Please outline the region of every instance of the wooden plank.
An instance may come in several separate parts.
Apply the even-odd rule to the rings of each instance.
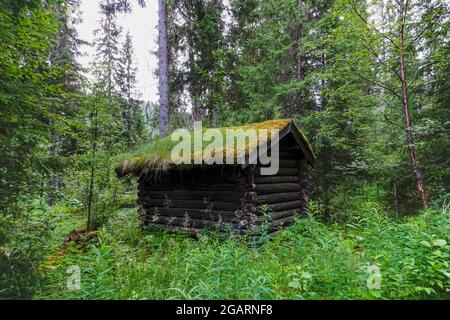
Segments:
[[[285,193],[278,193],[261,195],[257,196],[257,201],[255,202],[259,205],[264,204],[270,204],[283,202],[296,200],[300,200],[301,198],[301,193],[299,192],[287,192]]]
[[[292,134],[296,141],[298,146],[300,147],[300,151],[312,166],[314,166],[315,160],[313,156],[310,152],[306,145],[304,140],[297,128],[296,129],[295,125],[289,124],[288,126],[289,130]]]
[[[296,192],[300,191],[300,187],[299,184],[295,183],[279,183],[275,184],[256,184],[256,191],[258,195],[261,194],[281,193],[290,192]]]

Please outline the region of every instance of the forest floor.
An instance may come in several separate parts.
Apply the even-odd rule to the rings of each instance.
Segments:
[[[36,299],[278,299],[450,299],[449,265],[449,209],[430,210],[405,218],[393,220],[375,209],[369,209],[354,218],[350,224],[336,224],[324,223],[312,216],[301,220],[273,239],[256,248],[250,246],[241,239],[220,240],[213,234],[205,234],[198,240],[182,235],[143,230],[139,225],[135,208],[117,210],[99,230],[97,239],[83,245],[72,244],[61,250],[64,237],[73,229],[82,226],[83,219],[69,214],[62,214],[52,234],[52,238],[48,245],[49,253],[37,269],[40,276],[39,286],[33,295]],[[68,289],[68,283],[73,282],[73,270],[79,270],[81,278],[79,287]],[[55,206],[54,211],[64,211],[61,207]]]

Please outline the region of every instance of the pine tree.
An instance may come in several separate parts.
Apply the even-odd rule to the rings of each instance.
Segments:
[[[93,68],[97,83],[99,86],[103,87],[109,98],[112,98],[117,92],[117,79],[119,64],[120,42],[121,28],[117,24],[116,12],[114,9],[114,2],[111,0],[103,0],[100,4],[100,8],[102,16],[100,23],[100,28],[95,30],[95,35],[98,37],[95,39],[96,47],[96,53]]]
[[[55,14],[58,19],[58,32],[56,36],[56,45],[50,57],[50,60],[53,66],[61,68],[64,72],[61,73],[58,78],[58,83],[62,84],[62,87],[65,92],[79,92],[81,86],[80,82],[81,76],[81,66],[78,60],[81,54],[78,47],[86,43],[78,38],[78,33],[75,26],[81,22],[79,15],[80,0],[68,0],[68,1],[55,4],[54,9]]]
[[[159,113],[159,133],[162,137],[168,135],[169,125],[169,50],[167,30],[167,5],[166,0],[158,0],[158,52],[159,66],[158,70],[159,76],[159,94],[160,98]],[[106,7],[108,12],[114,14],[117,12],[131,12],[130,0],[109,0]],[[145,7],[145,0],[138,0],[136,1],[141,7]]]
[[[192,119],[207,121],[213,126],[218,125],[219,108],[223,103],[224,73],[223,69],[224,37],[224,22],[222,18],[225,9],[222,1],[186,0],[177,2],[170,7],[169,22],[170,26],[169,39],[172,49],[179,55],[188,57],[184,62],[174,59],[170,61],[172,65],[170,69],[172,79],[176,79],[174,90],[170,92],[177,95],[187,94],[192,108]]]
[[[125,136],[126,138],[128,149],[130,149],[138,142],[142,129],[142,113],[140,109],[140,101],[137,99],[138,95],[136,91],[136,76],[137,68],[135,67],[134,56],[134,52],[132,38],[129,32],[125,36],[125,41],[121,50],[120,55],[117,80],[122,101],[122,118]]]

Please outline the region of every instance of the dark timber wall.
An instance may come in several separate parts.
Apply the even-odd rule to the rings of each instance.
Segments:
[[[264,225],[267,231],[271,233],[291,224],[294,220],[294,214],[303,215],[308,199],[308,189],[307,172],[309,165],[296,145],[288,135],[280,143],[280,168],[277,174],[272,176],[264,176],[260,174],[261,164],[251,165],[245,168],[237,165],[210,166],[206,165],[187,170],[177,169],[171,170],[159,176],[143,177],[139,178],[139,202],[143,221],[148,226],[173,230],[180,230],[193,234],[205,227],[222,231],[230,230],[238,234],[248,233],[257,230],[259,226]]]

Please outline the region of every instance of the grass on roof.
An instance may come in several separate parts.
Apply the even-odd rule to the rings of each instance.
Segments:
[[[176,166],[171,159],[171,154],[173,147],[179,143],[179,141],[172,141],[170,134],[166,137],[162,138],[158,137],[131,152],[122,155],[118,157],[117,164],[115,169],[118,175],[121,176],[131,173],[137,175],[147,172],[151,172],[166,171],[172,167]],[[244,130],[251,129],[256,129],[259,134],[259,129],[267,129],[268,131],[278,129],[280,132],[288,126],[293,121],[289,119],[282,119],[280,120],[272,120],[240,126],[216,128],[221,132],[225,141],[225,133],[227,129],[240,129]],[[234,157],[243,155],[242,154],[236,155],[236,148],[232,151],[227,149],[224,142],[222,150],[216,150],[220,153],[221,151],[225,160],[225,154],[234,154]],[[245,154],[247,154],[255,149],[258,146],[259,140],[256,144],[250,145],[248,142],[245,149]],[[191,147],[191,159],[201,159],[202,152],[195,153],[193,145]],[[202,150],[212,142],[209,141],[203,141]],[[193,130],[190,131],[192,144],[193,144]],[[310,148],[306,138],[303,136],[305,143]],[[203,132],[208,129],[203,127]]]

